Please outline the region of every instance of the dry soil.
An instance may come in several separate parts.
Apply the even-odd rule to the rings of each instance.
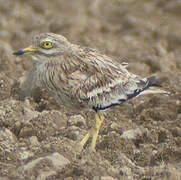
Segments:
[[[145,180],[160,180],[164,179],[181,180],[181,59],[181,2],[177,0],[112,0],[108,1],[104,0],[30,0],[0,0],[0,179],[5,180],[11,179],[24,180],[46,180]],[[106,112],[106,119],[101,128],[95,152],[91,152],[88,147],[82,150],[79,143],[82,138],[93,123],[92,114],[72,114],[64,107],[58,107],[50,95],[44,90],[32,97],[22,99],[21,92],[22,84],[31,66],[31,61],[25,57],[18,59],[11,55],[13,51],[30,45],[32,35],[42,32],[52,32],[61,34],[67,37],[71,42],[85,46],[95,48],[112,57],[117,61],[129,63],[129,71],[144,77],[156,73],[158,77],[158,83],[172,93],[169,97],[158,95],[140,97],[119,107],[113,108]]]

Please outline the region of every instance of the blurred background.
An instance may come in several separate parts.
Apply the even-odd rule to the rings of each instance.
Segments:
[[[53,137],[57,129],[64,141],[66,136],[70,141],[75,139],[66,135],[73,132],[73,128],[60,131],[60,127],[51,119],[58,116],[49,116],[48,122],[55,123],[55,129],[47,130],[47,125],[42,129],[41,127],[45,117],[43,116],[38,121],[41,125],[34,124],[33,118],[37,111],[49,110],[50,113],[54,113],[53,109],[51,105],[47,107],[46,103],[33,104],[31,100],[28,105],[18,100],[21,83],[25,77],[30,67],[29,61],[25,61],[17,64],[16,59],[11,53],[20,48],[26,47],[30,44],[33,35],[44,32],[51,32],[64,35],[70,42],[97,49],[119,62],[129,62],[128,70],[144,77],[155,73],[158,74],[158,82],[166,89],[172,93],[172,98],[156,97],[146,97],[142,99],[135,100],[134,104],[134,108],[128,104],[118,109],[107,115],[107,120],[100,134],[100,138],[97,149],[98,157],[96,157],[99,162],[104,161],[105,170],[101,170],[103,164],[94,164],[95,160],[91,155],[87,160],[85,155],[84,160],[93,163],[91,170],[85,169],[85,165],[80,159],[74,164],[70,164],[69,174],[60,175],[61,171],[56,174],[56,178],[74,177],[74,179],[86,179],[94,178],[101,175],[109,175],[114,178],[125,177],[129,176],[133,179],[149,178],[162,179],[161,174],[167,179],[179,179],[181,170],[181,59],[181,1],[177,0],[107,0],[55,0],[51,1],[47,0],[0,0],[0,110],[0,124],[2,128],[6,128],[18,138],[21,137],[23,140],[18,141],[16,146],[13,145],[8,155],[5,151],[8,147],[3,147],[0,153],[0,162],[2,166],[1,172],[4,176],[14,178],[12,172],[16,172],[16,166],[25,163],[26,158],[23,160],[16,155],[8,161],[6,157],[12,156],[12,152],[16,152],[21,141],[29,142],[29,138],[33,135],[37,137],[40,142],[38,151],[33,150],[31,145],[22,145],[25,149],[27,148],[35,154],[29,157],[33,158],[41,151],[40,155],[46,152],[54,151],[57,147],[53,150],[40,150],[44,145],[42,144],[45,140],[51,144],[55,140],[45,139]],[[138,127],[145,130],[137,139],[126,141],[119,140],[121,132]],[[28,121],[32,127],[31,131],[21,133],[21,128],[20,124],[26,120],[23,115],[26,111],[21,109],[25,106],[32,111],[31,117]],[[82,131],[89,128],[85,125],[82,127],[75,125],[74,130],[78,131],[83,136]],[[63,146],[59,151],[63,152],[65,156],[70,157],[65,152],[66,147]],[[77,152],[74,152],[74,146],[68,150],[77,157]],[[146,169],[140,169],[136,172],[137,165]],[[121,142],[121,146],[112,145],[111,142],[118,144]],[[23,176],[34,179],[32,173],[31,176]],[[130,165],[129,158],[135,165]],[[117,135],[109,135],[113,131]],[[80,170],[78,174],[75,173],[76,169]],[[124,159],[121,164],[118,160]],[[16,178],[21,176],[18,173]],[[6,111],[11,113],[7,115]],[[93,173],[92,177],[89,172]],[[121,116],[120,111],[123,112]]]
[[[51,2],[46,0],[33,1],[19,0],[14,1],[6,0],[0,0],[0,38],[2,46],[1,51],[10,47],[12,51],[29,45],[34,34],[45,32],[52,32],[61,34],[67,37],[71,42],[95,48],[121,61],[125,61],[131,63],[131,70],[142,75],[148,75],[157,72],[163,72],[162,75],[169,76],[167,75],[175,76],[176,72],[180,71],[181,66],[181,62],[179,57],[181,40],[180,34],[181,32],[180,14],[181,2],[176,0],[172,1],[158,0],[149,1],[141,0],[137,1],[133,0],[113,0],[106,2],[103,0],[73,0],[67,1],[63,0],[59,0]],[[179,79],[177,84],[181,85]],[[170,86],[173,87],[175,82]]]

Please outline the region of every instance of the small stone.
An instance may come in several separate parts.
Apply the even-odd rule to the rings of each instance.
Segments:
[[[157,150],[153,150],[152,153],[153,157],[154,156],[159,152]]]
[[[71,126],[68,131],[68,133],[66,137],[69,137],[67,138],[74,140],[75,142],[78,138],[80,133],[79,132],[79,128],[75,126]]]
[[[172,135],[175,137],[179,137],[177,136],[181,137],[181,128],[177,127],[176,126],[173,130],[172,128]]]
[[[181,120],[181,113],[177,115],[177,119],[175,120]]]
[[[24,113],[23,111],[24,115],[25,122],[29,122],[30,120],[35,118],[39,116],[40,114],[40,113],[36,111],[32,111],[31,109],[24,107]],[[26,98],[25,104],[26,104],[30,103],[28,98],[27,100]]]
[[[5,116],[6,112],[0,109],[0,116],[1,118]]]
[[[93,180],[100,180],[100,176],[95,176],[94,175]]]
[[[73,178],[71,177],[68,177],[64,178],[64,180],[73,180]]]
[[[46,160],[47,159],[51,160],[53,165],[55,166],[53,167],[60,168],[61,168],[70,163],[70,161],[62,155],[57,152],[53,153],[52,155],[48,156],[46,156]]]
[[[86,125],[86,121],[82,115],[73,115],[75,116],[71,116],[68,121],[68,123],[71,127],[73,125],[78,126],[82,126]]]
[[[27,171],[30,172],[34,167],[35,169],[35,166],[43,160],[47,160],[51,161],[51,164],[55,167],[53,168],[61,169],[63,168],[71,162],[62,155],[57,152],[56,152],[52,154],[44,157],[40,157],[36,159],[31,161],[25,165],[22,166],[18,168],[18,171],[21,173],[25,172],[23,171]]]
[[[128,180],[132,180],[133,179],[132,174],[131,168],[127,167],[128,166],[124,166],[120,169],[121,171],[123,176],[128,178],[126,179]],[[131,164],[130,163],[130,165],[131,165]],[[134,166],[133,165],[133,167],[134,167]]]
[[[138,128],[134,129],[128,130],[124,132],[123,133],[121,136],[121,138],[126,139],[132,140],[136,140],[138,137],[142,136],[143,132]]]
[[[22,149],[19,150],[17,155],[18,155],[20,160],[22,160],[22,161],[27,159],[33,156],[34,154],[34,153],[29,151],[22,148]]]
[[[46,171],[40,171],[40,173],[36,179],[37,180],[44,180],[48,179],[49,175],[50,176],[56,175],[56,171],[50,170]]]
[[[175,137],[175,141],[178,146],[181,147],[181,137],[177,137],[176,139]]]
[[[0,139],[7,141],[10,143],[12,143],[16,141],[17,141],[17,139],[15,135],[8,129],[6,128],[2,128],[0,131]]]
[[[118,127],[118,124],[114,122],[112,122],[111,126],[110,124],[111,129],[115,129],[114,130]]]
[[[94,180],[118,180],[113,178],[114,177],[108,176],[100,176],[102,177],[98,176],[94,176],[93,179]]]
[[[31,136],[29,139],[30,144],[33,146],[38,146],[39,144],[38,138],[35,136]]]
[[[103,176],[102,175],[101,180],[116,180],[116,179],[110,176]]]
[[[36,134],[36,131],[35,131],[33,126],[31,124],[27,123],[20,131],[21,132],[17,135],[20,137],[24,137],[22,138],[29,137]]]
[[[0,180],[9,180],[9,178],[1,176],[0,175]]]

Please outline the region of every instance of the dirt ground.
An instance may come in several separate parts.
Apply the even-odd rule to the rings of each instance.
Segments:
[[[33,0],[29,1],[23,0],[0,0],[0,120],[0,180],[35,180],[122,180],[181,180],[181,174],[181,57],[181,2],[177,0],[113,0],[109,1],[101,0]],[[30,45],[32,36],[42,32],[52,32],[64,35],[73,43],[95,48],[112,57],[117,61],[130,63],[128,70],[144,77],[156,73],[158,77],[158,83],[171,93],[170,97],[159,95],[140,97],[119,107],[112,108],[105,113],[106,119],[101,128],[95,152],[91,152],[88,147],[82,150],[79,143],[94,121],[92,114],[71,113],[64,107],[58,107],[50,94],[43,90],[33,98],[29,97],[22,99],[21,92],[22,84],[31,65],[30,60],[24,56],[18,64],[19,60],[12,55],[13,51]]]

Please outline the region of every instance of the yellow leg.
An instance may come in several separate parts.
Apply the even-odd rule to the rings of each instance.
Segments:
[[[91,134],[91,133],[90,129],[87,134],[85,136],[81,141],[81,146],[84,147],[84,146],[88,140]]]
[[[99,131],[101,125],[104,120],[104,116],[101,114],[95,113],[95,118],[96,122],[94,126],[90,129],[86,135],[82,140],[81,143],[82,147],[84,146],[90,137],[91,136],[92,136],[91,149],[92,150],[94,151],[96,146],[96,143]]]
[[[96,113],[95,116],[96,123],[92,130],[92,139],[91,146],[91,150],[95,150],[96,144],[97,139],[100,128],[102,123],[104,119],[104,116],[101,114]]]

